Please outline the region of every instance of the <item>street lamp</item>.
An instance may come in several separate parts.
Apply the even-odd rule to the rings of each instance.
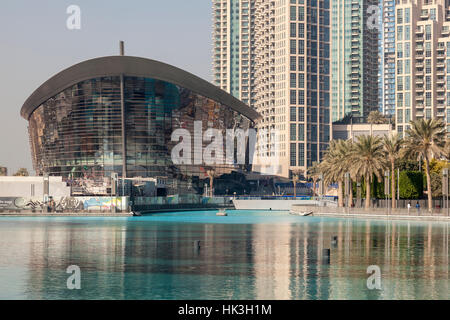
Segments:
[[[42,212],[44,212],[44,207],[48,207],[47,202],[48,204],[49,198],[49,187],[50,181],[49,174],[45,172],[43,176],[43,201]]]

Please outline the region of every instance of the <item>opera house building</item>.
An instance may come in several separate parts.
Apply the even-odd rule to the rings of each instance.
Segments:
[[[89,60],[75,65],[57,74],[43,84],[27,99],[21,110],[21,116],[29,122],[29,133],[33,165],[37,175],[61,176],[68,181],[88,181],[102,185],[116,172],[119,178],[157,178],[165,181],[173,192],[186,192],[200,190],[208,176],[208,171],[213,171],[216,177],[236,171],[248,170],[248,153],[244,164],[228,163],[209,165],[194,162],[179,164],[172,161],[172,150],[178,142],[171,138],[174,131],[181,128],[193,133],[195,123],[201,123],[203,133],[209,128],[222,130],[239,128],[246,130],[253,127],[259,114],[237,99],[208,82],[175,67],[149,59],[127,56],[111,56]],[[192,142],[193,153],[203,152]],[[201,147],[205,147],[208,143],[203,141]]]

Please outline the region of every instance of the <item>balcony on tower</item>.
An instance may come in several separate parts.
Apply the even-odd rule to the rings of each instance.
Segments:
[[[417,26],[416,31],[416,35],[423,35],[423,32],[424,34],[423,26]]]
[[[436,90],[438,93],[442,93],[446,91],[444,90],[446,90],[444,86],[440,85],[442,86],[438,86]]]
[[[428,9],[423,9],[422,11],[421,9],[420,18],[424,20],[428,19],[430,15],[429,16],[429,12]]]

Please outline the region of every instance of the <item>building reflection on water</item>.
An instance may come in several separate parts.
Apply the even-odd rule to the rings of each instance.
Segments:
[[[15,223],[14,228],[8,228],[8,223],[0,223],[0,269],[8,270],[25,265],[25,278],[18,279],[17,288],[10,284],[10,290],[20,291],[19,297],[27,299],[106,299],[347,299],[448,299],[449,285],[449,223],[385,222],[381,221],[329,220],[314,218],[293,223],[215,224],[157,222],[149,220],[80,220],[76,223],[61,220],[57,222]],[[82,273],[82,290],[66,290],[66,267],[74,264],[80,266]],[[382,273],[382,290],[368,290],[366,268],[371,265],[379,265]],[[329,262],[322,254],[323,248],[331,248],[331,255]],[[0,284],[4,282],[8,275],[0,274]],[[193,244],[200,239],[200,249]],[[337,243],[330,241],[337,235]],[[7,292],[3,292],[1,298],[6,298]]]

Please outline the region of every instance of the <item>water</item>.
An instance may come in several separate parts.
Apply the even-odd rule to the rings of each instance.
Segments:
[[[0,299],[449,299],[449,223],[417,222],[327,218],[290,216],[287,212],[261,211],[228,211],[229,217],[217,217],[214,210],[193,212],[167,213],[143,217],[115,218],[78,217],[74,218],[20,218],[10,217],[0,218]],[[68,290],[66,268],[71,265],[78,265],[81,269],[81,290]],[[381,271],[381,290],[367,289],[367,267],[371,265],[378,265]],[[322,255],[322,248],[331,248],[330,263]],[[337,245],[330,242],[333,235],[338,237]],[[193,244],[200,239],[200,250]]]

